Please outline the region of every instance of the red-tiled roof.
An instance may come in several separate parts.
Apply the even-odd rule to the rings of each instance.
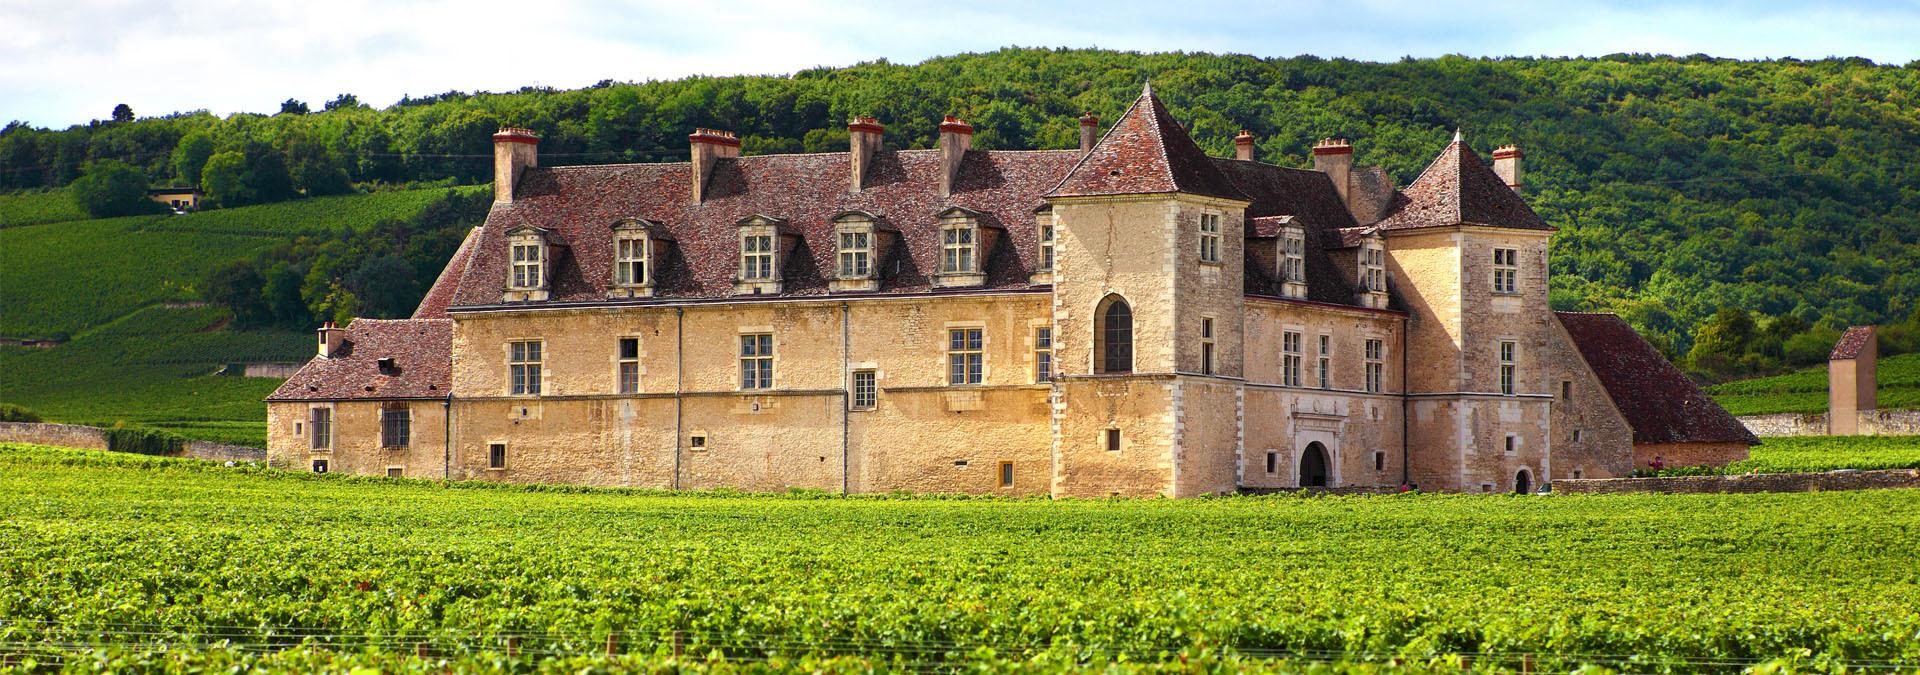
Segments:
[[[269,401],[322,401],[436,398],[446,397],[450,387],[452,321],[448,319],[416,319],[394,320],[356,319],[349,325],[340,349],[332,358],[315,357],[268,397]],[[379,360],[392,357],[395,368],[381,372]]]
[[[481,228],[475,227],[470,230],[448,263],[424,297],[411,318],[419,319],[440,318],[448,318],[446,311],[472,257]]]
[[[1536,230],[1553,230],[1462,141],[1456,140],[1447,146],[1414,182],[1392,199],[1380,226],[1389,230],[1397,230],[1470,224],[1495,227]]]
[[[1057,197],[1132,194],[1181,193],[1244,200],[1248,198],[1216,168],[1215,160],[1205,155],[1147,86],[1139,97],[1048,196]]]
[[[1830,360],[1846,360],[1859,358],[1863,350],[1875,337],[1875,330],[1873,326],[1855,326],[1847,329],[1836,343],[1829,357]]]
[[[1306,233],[1305,270],[1308,286],[1308,300],[1350,305],[1355,303],[1353,290],[1329,257],[1329,250],[1340,247],[1339,230],[1355,224],[1327,174],[1317,171],[1284,167],[1250,161],[1215,158],[1213,162],[1250,202],[1246,208],[1246,235],[1250,237],[1279,237],[1281,227],[1289,223],[1303,227]],[[1245,284],[1245,292],[1258,295],[1281,295],[1282,285],[1269,261],[1248,256]]]
[[[1760,443],[1756,437],[1635,332],[1631,326],[1614,314],[1602,313],[1555,312],[1558,319],[1571,337],[1583,360],[1587,363],[1633,430],[1633,443]]]

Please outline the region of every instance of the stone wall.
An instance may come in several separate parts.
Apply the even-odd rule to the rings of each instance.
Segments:
[[[15,442],[74,448],[108,450],[105,430],[97,427],[44,423],[7,423],[0,423],[0,442]],[[264,461],[267,455],[264,449],[202,441],[189,441],[178,456],[219,461]]]
[[[1849,470],[1820,473],[1754,474],[1727,476],[1698,476],[1654,478],[1574,479],[1555,480],[1551,490],[1556,493],[1589,494],[1611,494],[1645,492],[1668,493],[1736,493],[1799,492],[1899,488],[1920,488],[1920,470],[1900,469],[1892,470],[1859,471]]]
[[[1724,466],[1730,463],[1749,459],[1749,447],[1744,443],[1646,443],[1633,445],[1632,456],[1635,469],[1649,469],[1656,458],[1667,468],[1707,466]]]
[[[200,459],[218,461],[257,461],[264,462],[266,458],[266,449],[202,441],[189,441],[183,451],[179,456]]]
[[[1785,413],[1781,414],[1743,416],[1736,418],[1756,435],[1762,437],[1823,436],[1832,433],[1828,414],[1801,414]],[[1873,410],[1858,412],[1858,435],[1920,435],[1920,409],[1904,409],[1900,410]]]

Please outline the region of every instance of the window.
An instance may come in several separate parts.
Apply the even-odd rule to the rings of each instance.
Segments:
[[[644,234],[622,233],[616,238],[615,283],[621,286],[644,286],[650,283],[648,275],[648,251],[647,240]]]
[[[1330,352],[1331,336],[1323,334],[1318,337],[1317,367],[1318,385],[1321,389],[1331,389],[1330,373],[1331,369]]]
[[[1385,270],[1383,249],[1370,246],[1362,249],[1362,283],[1365,291],[1372,292],[1382,292],[1386,290],[1384,279]]]
[[[983,380],[983,329],[975,328],[949,330],[949,385],[974,385],[981,384]]]
[[[1279,461],[1279,457],[1277,451],[1269,450],[1265,454],[1265,473],[1269,475],[1273,475],[1277,473],[1277,469]]]
[[[706,450],[708,440],[706,435],[697,433],[689,436],[689,446],[692,451],[702,451]]]
[[[943,249],[941,272],[947,274],[965,274],[974,272],[975,244],[975,229],[970,222],[959,220],[950,223],[943,228]]]
[[[382,446],[388,448],[404,448],[410,446],[410,410],[403,406],[382,408],[381,421],[381,430]]]
[[[1121,448],[1121,431],[1115,427],[1105,430],[1106,450],[1113,452],[1118,452]]]
[[[1014,466],[1012,462],[1006,462],[1004,461],[999,464],[999,483],[1000,487],[1012,487],[1014,483]]]
[[[748,234],[742,236],[741,247],[741,279],[745,281],[772,281],[774,260],[773,241],[774,237],[769,234]]]
[[[388,467],[386,471],[387,478],[399,478],[403,477],[403,467]]]
[[[1518,439],[1516,435],[1512,434],[1507,434],[1505,437],[1505,453],[1510,454],[1516,454],[1518,447]]]
[[[1573,394],[1571,386],[1571,381],[1563,380],[1561,383],[1561,398],[1563,402],[1570,403],[1573,401]]]
[[[1283,242],[1282,280],[1285,282],[1304,283],[1304,243],[1305,239],[1304,230],[1297,227],[1290,227],[1285,230]]]
[[[773,385],[773,346],[771,333],[741,335],[740,359],[741,389],[770,389]]]
[[[1379,472],[1385,470],[1385,453],[1380,451],[1375,451],[1373,454],[1374,471]]]
[[[1220,214],[1205,213],[1200,215],[1199,228],[1199,258],[1201,262],[1210,263],[1220,263],[1221,226],[1220,228]]]
[[[1494,261],[1493,276],[1493,292],[1499,294],[1517,294],[1517,249],[1495,248],[1493,252]]]
[[[520,241],[512,244],[511,250],[512,264],[512,287],[525,289],[530,288],[537,288],[543,285],[542,244],[537,241]]]
[[[331,408],[315,408],[310,411],[310,420],[309,425],[312,431],[309,446],[313,449],[326,449],[330,447]]]
[[[1211,375],[1215,373],[1215,353],[1214,322],[1213,318],[1201,318],[1201,364],[1202,374]]]
[[[618,392],[624,394],[635,394],[639,392],[640,363],[639,358],[639,338],[625,337],[618,340],[618,365],[617,369],[618,385]]]
[[[542,356],[543,343],[539,341],[518,341],[509,343],[510,393],[514,395],[537,395],[541,394]]]
[[[1574,469],[1571,476],[1575,479],[1581,479],[1583,476],[1583,471],[1580,469]]]
[[[1572,432],[1572,436],[1571,440],[1574,442],[1578,442],[1581,441],[1582,435],[1582,430],[1578,429],[1574,429]]]
[[[1283,385],[1296,387],[1301,386],[1302,378],[1301,332],[1285,331],[1283,335]]]
[[[1035,382],[1043,383],[1051,381],[1053,374],[1053,352],[1050,327],[1040,327],[1035,329]]]
[[[489,445],[488,456],[488,469],[502,469],[506,468],[506,458],[507,446],[503,443],[494,443]]]
[[[877,405],[877,384],[875,370],[857,370],[852,373],[852,383],[851,408],[861,410],[871,410]]]
[[[1366,339],[1365,344],[1365,388],[1370,393],[1382,393],[1384,384],[1384,341],[1377,339]]]
[[[1504,395],[1516,395],[1516,359],[1517,343],[1512,341],[1500,341],[1498,346],[1500,366],[1499,375],[1500,393]]]
[[[839,235],[839,275],[843,278],[867,278],[871,273],[872,234],[866,231],[841,231]]]
[[[324,459],[317,459],[312,461],[312,471],[317,474],[323,474],[328,473],[329,467],[329,461]]]
[[[1125,300],[1111,295],[1106,301],[1108,305],[1099,313],[1100,324],[1096,331],[1098,354],[1095,361],[1101,368],[1101,373],[1132,373],[1131,332],[1131,311]]]
[[[1039,271],[1053,271],[1055,264],[1055,225],[1050,214],[1038,226],[1038,238],[1040,249]]]

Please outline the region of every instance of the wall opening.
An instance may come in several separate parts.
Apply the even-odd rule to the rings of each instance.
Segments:
[[[1299,477],[1299,487],[1328,487],[1330,480],[1330,462],[1324,445],[1316,441],[1309,444],[1302,455]]]
[[[1131,373],[1133,369],[1132,334],[1132,315],[1129,304],[1118,295],[1110,295],[1102,300],[1096,312],[1097,324],[1095,331],[1095,364],[1099,373]]]
[[[1531,479],[1530,472],[1526,469],[1521,469],[1516,475],[1514,484],[1516,494],[1527,494],[1531,492]]]

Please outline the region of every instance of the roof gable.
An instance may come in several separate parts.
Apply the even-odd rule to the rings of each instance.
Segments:
[[[1599,380],[1620,413],[1633,430],[1633,443],[1760,443],[1754,435],[1616,315],[1605,313],[1555,312],[1556,317],[1572,339],[1579,354]]]
[[[1214,164],[1197,146],[1154,94],[1149,83],[1140,96],[1047,197],[1097,196],[1135,194],[1180,193],[1250,201]]]
[[[332,358],[318,357],[312,359],[268,397],[269,401],[326,401],[439,398],[447,396],[451,382],[452,321],[448,319],[375,320],[360,318],[348,325],[339,351]],[[381,368],[381,360],[389,360],[390,368]]]
[[[1380,224],[1384,229],[1392,230],[1440,227],[1464,224],[1528,230],[1554,230],[1541,218],[1461,140],[1455,140],[1446,147],[1412,184],[1392,199]]]
[[[1875,329],[1871,326],[1854,326],[1847,329],[1837,341],[1829,356],[1829,360],[1845,360],[1858,359],[1871,341],[1875,340]]]

